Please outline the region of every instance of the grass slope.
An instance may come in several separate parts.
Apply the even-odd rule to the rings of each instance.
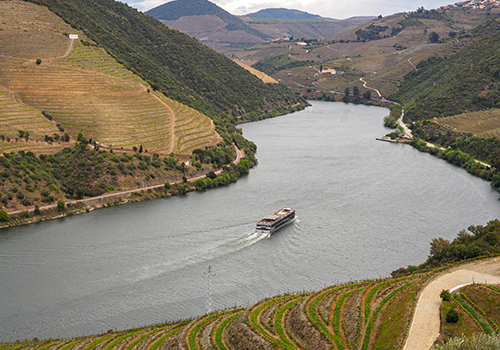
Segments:
[[[480,36],[477,40],[468,45],[455,54],[444,58],[432,58],[417,65],[417,69],[406,75],[398,92],[391,97],[405,105],[405,120],[418,120],[455,115],[466,112],[483,110],[491,108],[494,97],[500,95],[500,25],[497,21],[493,20],[478,28],[471,36],[475,35]]]
[[[174,100],[184,103],[212,118],[235,123],[231,114],[242,119],[252,119],[252,113],[262,115],[268,112],[281,113],[286,112],[280,110],[281,106],[288,106],[303,101],[296,97],[282,84],[266,84],[230,60],[206,47],[193,38],[168,28],[158,21],[135,10],[122,3],[111,0],[92,0],[83,2],[75,0],[31,0],[36,3],[45,5],[75,28],[81,30],[129,69],[139,75],[155,88]]]
[[[93,45],[84,45],[79,41],[72,42],[64,33],[75,31],[44,7],[18,1],[0,3],[1,11],[0,18],[11,24],[26,15],[32,14],[31,22],[22,29],[26,36],[34,35],[43,22],[47,37],[56,36],[58,41],[48,42],[42,47],[32,43],[24,47],[2,51],[4,56],[0,57],[0,84],[10,96],[15,96],[24,103],[14,102],[5,95],[0,95],[0,119],[2,123],[0,134],[11,138],[11,143],[0,137],[0,150],[8,152],[22,150],[38,153],[55,153],[68,145],[63,143],[50,141],[45,135],[57,140],[61,136],[53,136],[66,132],[75,139],[79,132],[108,148],[122,149],[129,152],[140,145],[151,151],[166,153],[189,153],[195,148],[215,145],[222,140],[215,130],[215,124],[205,116],[204,123],[192,125],[189,133],[175,133],[184,117],[198,113],[190,108],[173,107],[175,102],[156,92],[146,82],[120,64],[103,50]],[[10,26],[2,32],[8,43],[17,39],[16,31]],[[30,138],[23,143],[20,138],[14,142],[20,130],[29,132]],[[39,65],[32,59],[25,60],[29,57],[45,57]],[[54,120],[49,120],[41,116],[41,111],[46,111]],[[58,56],[62,50],[72,54],[67,57]],[[47,50],[53,48],[53,57],[47,57]],[[60,49],[62,40],[66,45],[65,50]],[[86,40],[84,34],[80,33],[81,37]]]

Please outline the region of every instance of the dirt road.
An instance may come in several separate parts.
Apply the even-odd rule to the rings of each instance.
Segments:
[[[160,185],[155,185],[127,190],[117,192],[107,193],[100,196],[93,197],[76,200],[71,200],[67,202],[72,204],[89,202],[97,200],[101,200],[105,201],[105,199],[112,197],[128,195],[137,192],[146,191],[150,189],[162,188],[165,184],[158,184]],[[237,165],[243,156],[243,152],[235,145],[234,146],[236,156],[232,163]],[[41,206],[39,209],[42,211],[57,208],[57,204],[50,204],[52,205]],[[206,177],[206,174],[195,177],[189,178],[188,177],[187,181],[192,182]],[[9,216],[14,215],[18,215],[22,212],[27,210],[17,210],[8,212]],[[214,173],[218,175],[218,174],[222,173],[222,169],[218,170]],[[171,186],[179,183],[182,181],[171,182]],[[28,210],[29,212],[33,212],[34,208]]]
[[[430,349],[440,333],[440,312],[441,300],[439,295],[442,290],[449,290],[459,286],[469,284],[473,282],[479,283],[500,284],[500,257],[486,261],[478,262],[474,262],[454,268],[440,274],[431,281],[422,291],[418,299],[411,327],[403,350],[426,350]]]

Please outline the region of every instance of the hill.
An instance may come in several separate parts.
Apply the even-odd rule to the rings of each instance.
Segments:
[[[176,0],[160,5],[144,13],[157,19],[169,27],[180,31],[200,40],[209,46],[215,49],[221,45],[220,43],[227,43],[231,42],[232,45],[241,45],[246,46],[264,42],[270,38],[268,36],[249,26],[240,18],[231,14],[208,0]]]
[[[248,16],[239,17],[231,14],[214,4],[206,0],[198,0],[194,2],[189,0],[175,0],[159,6],[145,13],[159,20],[170,28],[178,30],[195,38],[209,47],[221,53],[227,53],[238,49],[251,47],[278,38],[287,38],[291,36],[302,38],[321,38],[347,30],[367,21],[367,19],[359,18],[339,21],[328,19],[294,10],[280,9],[281,17],[285,17],[284,12],[288,13],[288,17],[304,17],[299,19],[271,18],[252,18]]]
[[[263,9],[258,11],[254,13],[247,14],[246,17],[257,18],[266,18],[287,19],[305,19],[318,18],[322,16],[312,14],[302,11],[292,9],[280,8],[270,8],[268,9]]]
[[[352,90],[356,85],[363,93],[369,90],[359,78],[367,82],[367,87],[379,90],[382,95],[386,97],[396,92],[404,76],[414,69],[419,62],[434,56],[447,56],[458,51],[464,46],[470,43],[471,39],[463,36],[478,26],[497,16],[500,12],[499,8],[484,10],[468,8],[454,8],[445,10],[421,10],[377,18],[346,31],[316,41],[310,40],[306,47],[288,43],[276,43],[266,44],[246,50],[234,52],[234,57],[249,62],[255,63],[262,60],[267,66],[267,61],[274,60],[278,65],[272,68],[272,76],[290,87],[304,91],[308,89],[315,91],[343,91],[347,86]],[[318,74],[319,68],[336,68],[337,74]],[[429,36],[433,31],[439,35],[439,43],[430,43]],[[263,71],[269,75],[271,71]]]
[[[69,139],[77,139],[77,134],[82,133],[105,149],[114,148],[131,152],[141,144],[150,151],[164,153],[190,153],[194,147],[213,146],[223,140],[215,131],[215,124],[207,117],[194,110],[175,102],[152,90],[149,84],[128,70],[105,52],[90,42],[83,32],[76,31],[54,14],[44,7],[24,2],[0,2],[2,27],[1,36],[6,44],[0,58],[0,86],[2,90],[0,117],[2,122],[0,150],[6,152],[23,150],[38,153],[54,153],[69,145]],[[71,40],[64,32],[78,34],[84,41]],[[39,31],[43,26],[43,34]],[[15,41],[19,44],[11,46]]]
[[[418,120],[449,116],[467,112],[485,110],[491,108],[496,96],[500,96],[500,23],[495,20],[491,20],[467,35],[475,41],[462,48],[455,54],[448,56],[431,58],[418,64],[416,70],[405,76],[398,92],[391,97],[405,105],[405,120]]]
[[[441,276],[456,272],[449,269],[443,273],[439,270],[395,278],[366,281],[357,281],[327,287],[319,291],[278,295],[264,299],[249,307],[236,307],[209,313],[196,318],[175,323],[166,323],[120,331],[111,330],[103,334],[73,338],[63,340],[57,339],[22,341],[0,345],[1,350],[30,349],[114,349],[131,349],[135,348],[162,349],[291,349],[386,349],[403,348],[408,335],[421,290]],[[500,289],[497,285],[471,284],[444,296],[440,306],[435,308],[442,321],[435,329],[440,336],[437,342],[441,344],[453,337],[479,335],[494,335],[494,329],[500,320],[498,304]],[[424,304],[433,308],[440,303],[439,296],[441,289],[433,292],[433,304],[425,299]],[[433,339],[422,339],[421,333],[415,337],[420,344],[424,340],[432,345]],[[451,308],[455,313],[457,319],[447,318]],[[492,263],[485,262],[481,265],[490,271]],[[429,318],[426,314],[420,321],[430,323]],[[468,271],[464,278],[478,272]],[[451,281],[442,285],[456,285]],[[493,275],[478,273],[483,277]],[[457,277],[457,283],[464,280]]]
[[[74,28],[82,30],[86,35],[126,67],[148,82],[154,90],[160,92],[176,101],[183,103],[205,114],[224,127],[223,124],[265,117],[272,114],[282,114],[289,111],[291,105],[305,103],[281,84],[266,84],[230,60],[208,48],[189,36],[168,28],[153,18],[137,11],[122,3],[111,0],[99,0],[84,2],[73,0],[33,0],[32,2],[45,5]],[[248,100],[248,96],[253,96],[252,102]]]

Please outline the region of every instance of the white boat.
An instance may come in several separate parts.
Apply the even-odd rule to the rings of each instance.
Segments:
[[[256,226],[256,233],[264,233],[269,235],[271,234],[280,228],[291,222],[295,217],[295,210],[290,208],[283,208],[276,212],[272,215],[268,215],[258,222]]]

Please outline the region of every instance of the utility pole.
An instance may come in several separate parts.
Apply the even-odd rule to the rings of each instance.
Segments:
[[[208,273],[204,272],[205,275],[208,276],[208,286],[207,305],[207,311],[209,314],[212,310],[212,277],[216,276],[213,274],[211,270],[211,266],[209,266],[208,271]]]

